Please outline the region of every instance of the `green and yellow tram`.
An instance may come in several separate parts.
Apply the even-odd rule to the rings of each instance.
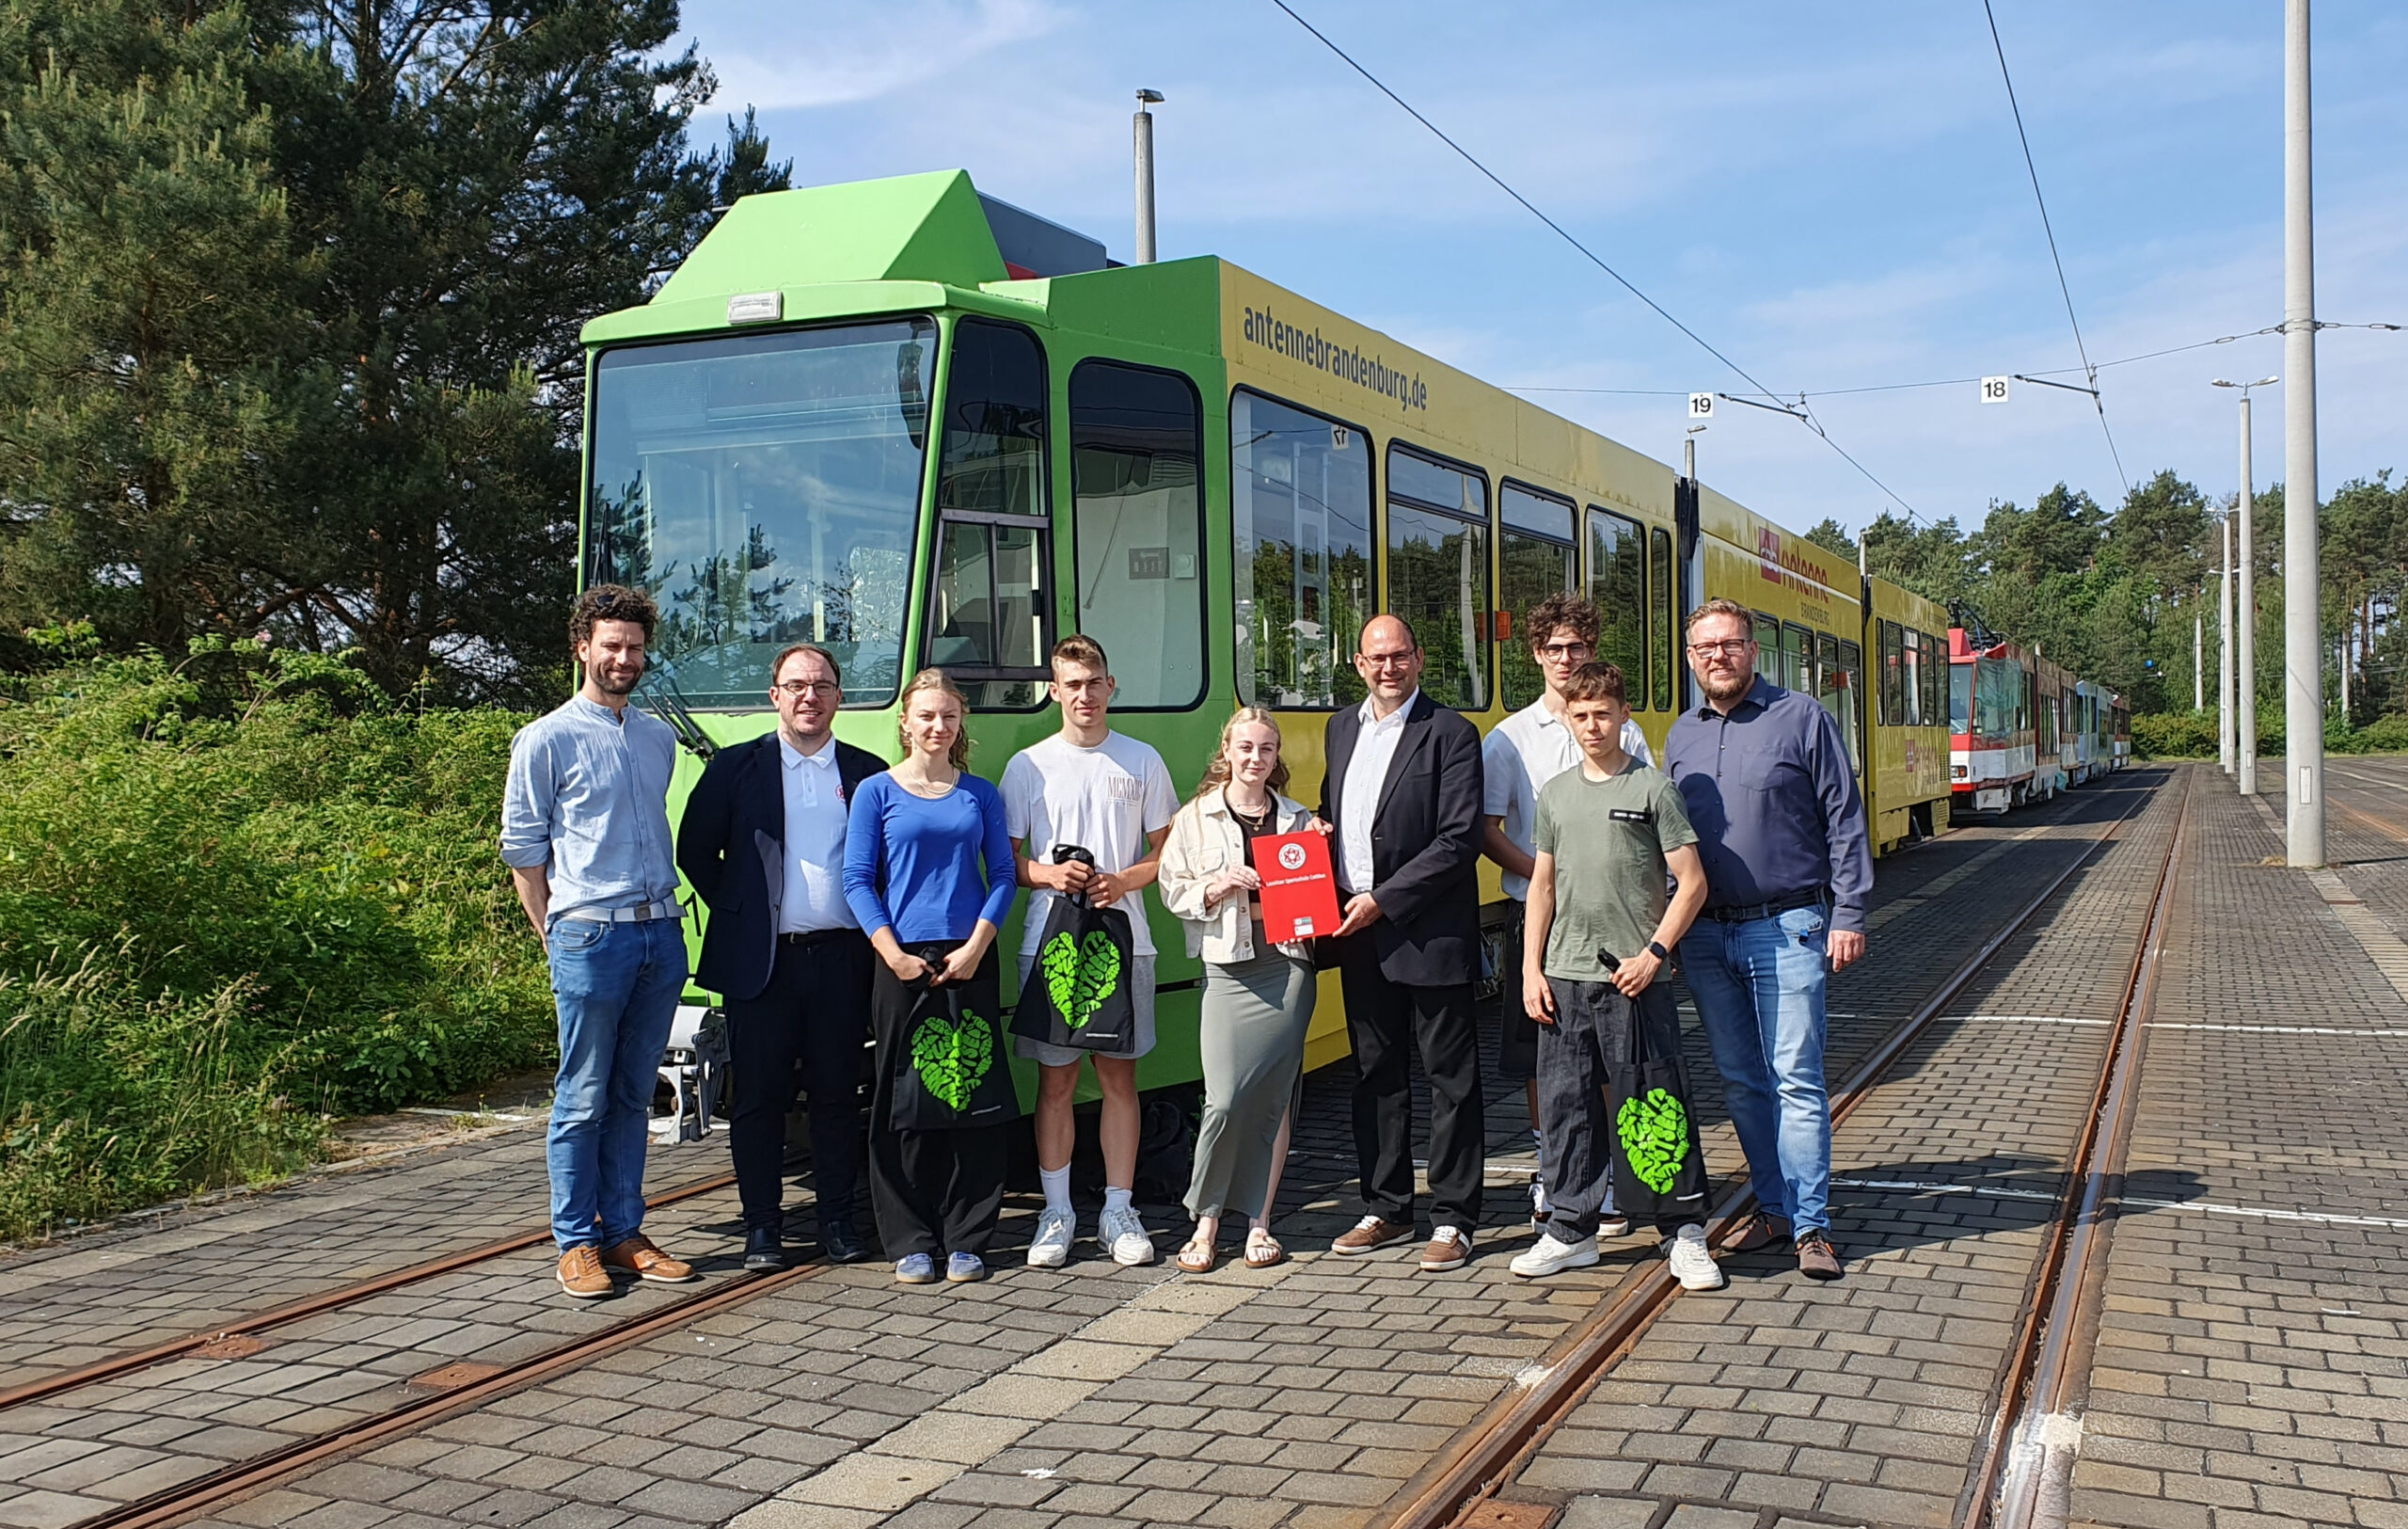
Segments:
[[[974,768],[988,775],[1059,725],[1044,696],[1049,645],[1075,629],[1103,644],[1119,682],[1114,725],[1158,747],[1183,788],[1195,782],[1231,707],[1258,703],[1280,713],[1298,797],[1317,796],[1325,715],[1362,697],[1350,655],[1362,619],[1390,610],[1410,622],[1428,656],[1423,689],[1485,728],[1540,693],[1515,616],[1555,589],[1585,590],[1604,611],[1603,656],[1624,666],[1640,724],[1657,750],[1688,690],[1678,623],[1697,599],[1725,595],[1756,609],[1768,677],[1815,694],[1842,719],[1884,843],[1946,827],[1946,706],[1866,704],[1864,656],[1920,651],[1945,621],[1925,603],[1649,459],[1214,258],[1111,267],[1098,244],[978,194],[959,170],[752,196],[737,202],[647,304],[588,324],[589,389],[580,577],[650,588],[665,613],[655,646],[654,698],[722,744],[770,730],[767,663],[786,642],[817,641],[839,655],[847,689],[838,735],[892,757],[900,682],[923,664],[945,667],[973,699]],[[1198,967],[1157,907],[1161,1042],[1139,1074],[1149,1089],[1196,1078]],[[1345,1027],[1333,977],[1308,1043],[1308,1066],[1345,1055]]]

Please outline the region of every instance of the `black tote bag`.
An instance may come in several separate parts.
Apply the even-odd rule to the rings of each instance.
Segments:
[[[932,986],[917,981],[913,1006],[889,1059],[893,1076],[889,1124],[905,1131],[950,1130],[1003,1124],[1018,1118],[1019,1104],[997,1018],[1001,1009],[999,980],[991,964],[982,964],[982,970],[966,982]]]
[[[1135,974],[1133,927],[1129,914],[1118,908],[1093,908],[1083,898],[1067,894],[1056,896],[1012,1019],[1012,1033],[1043,1044],[1082,1050],[1103,1056],[1128,1056],[1136,1042],[1136,1010],[1130,985]],[[1093,862],[1091,852],[1078,846],[1060,845],[1054,850],[1053,863]]]
[[[1709,1185],[1691,1094],[1678,1043],[1677,1012],[1668,995],[1653,989],[1631,1001],[1631,1059],[1610,1068],[1608,1091],[1609,1145],[1616,1211],[1636,1220],[1676,1216],[1685,1220],[1704,1220]]]

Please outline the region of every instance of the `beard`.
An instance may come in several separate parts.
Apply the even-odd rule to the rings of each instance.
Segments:
[[[1736,671],[1720,676],[1701,677],[1700,685],[1709,699],[1718,701],[1734,699],[1745,695],[1751,687],[1755,676],[1750,671]]]
[[[619,670],[597,666],[589,671],[594,684],[603,693],[622,697],[629,695],[642,678],[643,669],[640,666]]]

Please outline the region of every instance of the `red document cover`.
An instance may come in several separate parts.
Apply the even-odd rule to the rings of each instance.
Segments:
[[[1340,921],[1332,864],[1325,837],[1316,831],[1259,838],[1254,843],[1266,937],[1275,944],[1334,933]]]

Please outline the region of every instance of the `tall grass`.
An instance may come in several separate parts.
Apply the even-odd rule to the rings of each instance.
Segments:
[[[419,709],[388,703],[341,662],[210,643],[174,665],[157,658],[78,661],[12,682],[0,703],[0,1236],[14,1237],[180,1194],[286,1171],[319,1150],[330,1116],[437,1097],[549,1057],[554,1028],[539,948],[521,919],[494,851],[508,742],[521,716]]]

